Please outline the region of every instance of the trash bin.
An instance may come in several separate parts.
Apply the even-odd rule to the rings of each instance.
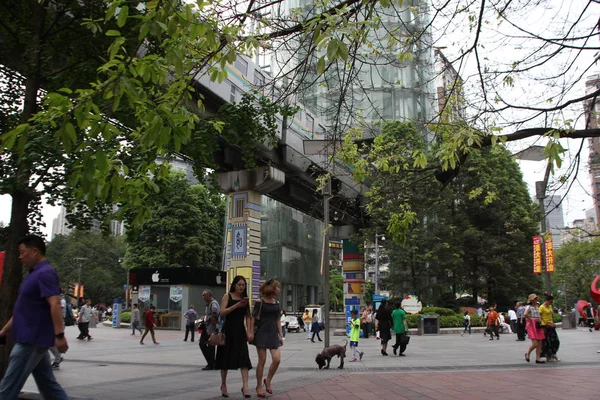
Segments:
[[[564,314],[562,317],[562,329],[575,329],[576,327],[575,323],[572,320],[571,315],[569,314]]]
[[[418,329],[419,335],[435,335],[440,334],[440,319],[439,315],[424,315],[420,317]]]

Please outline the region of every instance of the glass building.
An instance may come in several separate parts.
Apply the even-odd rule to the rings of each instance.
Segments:
[[[322,287],[321,260],[324,224],[320,221],[266,196],[262,196],[261,221],[261,281],[276,279],[281,282],[281,288],[280,301],[282,308],[289,312],[296,312],[305,305],[322,302]]]

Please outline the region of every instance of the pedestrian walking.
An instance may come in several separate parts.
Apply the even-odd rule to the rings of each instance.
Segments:
[[[78,318],[78,327],[81,334],[76,338],[80,340],[84,340],[87,338],[88,341],[91,341],[93,339],[89,333],[89,323],[92,317],[91,299],[87,299],[81,307],[79,311]]]
[[[270,394],[274,394],[271,383],[281,361],[281,352],[279,348],[283,345],[285,329],[281,320],[286,315],[280,308],[279,302],[276,299],[280,294],[281,289],[278,281],[271,279],[264,283],[259,290],[261,297],[255,304],[253,310],[249,330],[249,341],[255,345],[257,350],[258,360],[256,368],[256,381],[257,379],[256,392],[258,397],[266,397],[265,391]],[[267,377],[263,380],[263,376],[267,355],[267,349],[270,352],[272,361],[267,373]]]
[[[517,331],[517,314],[515,310],[513,309],[509,309],[508,312],[508,314],[510,322],[510,327],[512,332],[516,333]]]
[[[379,308],[376,313],[376,319],[378,322],[378,329],[379,335],[381,342],[381,356],[388,356],[387,351],[387,345],[391,338],[392,315],[391,312],[387,307],[387,300],[382,300]]]
[[[486,325],[491,338],[489,340],[493,341],[494,334],[499,341],[499,317],[494,305],[489,308]]]
[[[282,308],[280,318],[280,322],[282,330],[283,336],[283,340],[285,340],[288,322],[287,321],[287,315],[285,311]]]
[[[136,336],[135,335],[135,331],[137,330],[141,333],[139,334],[142,335],[142,331],[140,327],[140,321],[141,323],[140,315],[140,311],[138,307],[137,303],[136,303],[132,305],[131,318],[132,335]]]
[[[305,332],[307,333],[306,338],[306,339],[310,339],[311,335],[311,322],[312,318],[310,313],[308,309],[305,309],[304,313],[302,317],[303,321],[305,325]]]
[[[408,343],[408,339],[407,335],[409,331],[408,326],[406,319],[406,313],[401,307],[401,303],[397,303],[396,308],[392,313],[393,327],[394,332],[396,337],[396,342],[393,346],[393,354],[396,355],[398,349],[400,349],[399,356],[405,356],[404,352],[405,352]]]
[[[531,345],[530,346],[525,354],[525,360],[530,363],[530,354],[534,349],[536,352],[536,363],[544,365],[545,361],[540,360],[541,352],[541,342],[545,339],[545,335],[541,325],[539,310],[537,303],[538,297],[536,294],[530,294],[528,298],[528,305],[526,308],[523,316],[526,322],[527,335],[531,341]]]
[[[364,354],[365,353],[358,349],[360,336],[361,321],[358,317],[358,311],[355,309],[351,309],[351,320],[349,323],[351,328],[350,335],[350,341],[349,345],[352,350],[352,359],[349,360],[349,362],[355,362],[358,360],[362,360]]]
[[[361,315],[360,321],[361,325],[361,328],[363,332],[363,338],[367,339],[369,336],[369,327],[367,323],[368,309],[368,307],[365,307],[362,312]]]
[[[154,329],[156,325],[154,321],[154,316],[155,306],[151,305],[145,314],[145,329],[143,334],[140,340],[140,344],[144,346],[144,338],[150,333],[154,344],[159,346],[159,342],[156,341]]]
[[[49,349],[50,352],[53,356],[53,361],[51,365],[51,366],[53,370],[59,370],[60,368],[60,364],[64,359],[61,352],[60,352],[56,346],[54,346]]]
[[[462,337],[468,330],[469,335],[471,335],[471,318],[468,312],[469,311],[465,311],[463,319],[464,329],[464,330],[461,334]]]
[[[202,296],[206,304],[204,320],[199,340],[199,345],[207,364],[202,370],[211,370],[215,369],[215,355],[216,351],[215,346],[210,345],[208,342],[209,337],[215,332],[220,311],[220,307],[218,301],[214,299],[210,290],[207,289],[203,291]]]
[[[224,295],[221,304],[220,313],[225,319],[222,330],[225,335],[226,342],[224,346],[218,346],[216,358],[216,367],[221,370],[221,393],[224,398],[229,396],[227,385],[227,380],[228,370],[235,370],[240,369],[242,378],[242,392],[245,398],[250,398],[248,386],[248,372],[252,367],[249,356],[248,345],[248,334],[247,329],[250,325],[250,314],[248,304],[247,284],[246,279],[239,275],[234,277],[229,292]]]
[[[517,302],[516,308],[517,322],[517,341],[525,341],[525,336],[526,328],[525,321],[523,317],[526,308],[524,304],[521,302]]]
[[[311,342],[315,343],[314,339],[316,334],[319,341],[322,341],[319,334],[321,329],[320,322],[318,319],[317,309],[314,309],[312,314],[311,323],[311,331],[312,333]]]
[[[196,311],[195,310],[193,305],[189,305],[189,306],[188,310],[184,313],[184,317],[186,320],[186,329],[185,336],[183,341],[187,341],[188,337],[188,335],[191,331],[191,342],[194,342],[195,326],[195,322],[197,318],[198,320],[198,315]]]
[[[28,235],[18,243],[19,257],[22,265],[30,271],[24,278],[19,290],[12,317],[0,330],[0,337],[4,340],[11,333],[14,344],[4,376],[0,382],[0,400],[16,400],[31,373],[43,399],[67,400],[68,396],[57,381],[52,370],[48,349],[55,346],[61,354],[68,350],[68,344],[64,332],[64,323],[60,300],[60,289],[58,275],[45,257],[46,247],[42,238],[35,235]]]
[[[542,342],[542,349],[540,357],[545,357],[547,361],[561,361],[556,355],[560,346],[560,342],[556,330],[556,326],[553,321],[553,310],[552,306],[553,302],[553,295],[547,295],[545,301],[539,308],[540,320],[544,330],[545,339]]]

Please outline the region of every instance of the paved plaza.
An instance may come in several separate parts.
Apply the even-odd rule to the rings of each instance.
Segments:
[[[379,341],[373,338],[361,339],[360,346],[366,354],[361,362],[346,363],[345,369],[318,370],[314,357],[322,348],[322,343],[311,343],[303,333],[289,333],[282,349],[282,363],[273,383],[274,393],[270,399],[326,400],[331,399],[515,399],[597,399],[599,391],[600,363],[600,333],[581,328],[574,330],[559,330],[561,345],[559,356],[562,362],[540,365],[526,362],[523,356],[530,342],[516,342],[516,335],[501,335],[500,340],[489,341],[480,334],[461,337],[458,333],[433,336],[412,336],[405,357],[389,356],[380,356]],[[143,347],[139,343],[140,336],[130,336],[130,330],[99,327],[91,330],[94,341],[76,341],[77,327],[67,327],[70,348],[56,376],[71,397],[78,399],[220,399],[220,371],[201,371],[206,364],[196,342],[183,342],[183,332],[157,331],[158,346],[154,346],[148,336]],[[230,371],[228,386],[231,399],[241,399],[241,378],[238,371]],[[26,398],[35,398],[37,389],[31,377],[24,388]],[[250,371],[250,387],[255,399],[255,374]],[[343,338],[331,335],[331,343],[341,343]],[[256,365],[256,353],[251,345],[251,361]],[[332,368],[338,366],[338,358],[332,361]]]

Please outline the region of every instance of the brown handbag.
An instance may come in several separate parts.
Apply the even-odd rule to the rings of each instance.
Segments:
[[[224,333],[220,332],[213,332],[215,333],[211,334],[208,340],[208,345],[213,346],[225,346],[226,342],[226,338]]]

